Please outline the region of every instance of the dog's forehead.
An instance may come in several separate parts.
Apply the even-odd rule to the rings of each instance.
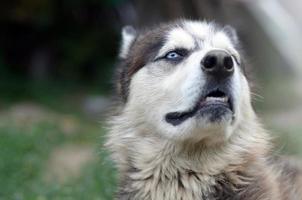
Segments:
[[[208,36],[214,33],[214,29],[215,30],[213,25],[204,22],[200,22],[188,21],[189,22],[185,22],[183,28],[194,37],[198,38],[203,40],[207,38],[207,36]]]
[[[172,50],[176,48],[180,48],[193,49],[198,45],[204,43],[210,43],[215,48],[229,48],[233,46],[231,40],[228,36],[223,30],[224,29],[219,28],[214,24],[204,22],[186,21],[180,25],[172,28],[166,32],[166,36],[162,47],[159,51],[159,56],[167,51]]]
[[[170,48],[175,48],[179,47],[191,49],[195,46],[197,40],[204,40],[208,37],[207,36],[211,34],[212,30],[211,26],[205,23],[197,22],[183,22],[180,26],[176,26],[172,28],[168,31],[165,42],[164,46],[167,48],[172,47]]]
[[[166,38],[166,43],[165,41],[164,47],[169,48],[174,48],[181,47],[185,48],[190,49],[194,47],[195,40],[193,36],[183,28],[181,27],[176,27],[169,31]]]

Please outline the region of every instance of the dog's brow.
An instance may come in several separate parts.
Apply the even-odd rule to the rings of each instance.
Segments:
[[[193,49],[195,46],[195,41],[193,37],[184,30],[183,29],[179,27],[180,28],[176,28],[170,31],[167,36],[166,42],[163,46],[159,51],[158,55],[162,55],[168,51],[174,49],[174,48],[178,48]]]
[[[211,32],[210,28],[206,24],[202,24],[198,22],[187,22],[185,25],[185,29],[192,35],[195,37],[196,37],[201,40],[205,40],[206,36]]]

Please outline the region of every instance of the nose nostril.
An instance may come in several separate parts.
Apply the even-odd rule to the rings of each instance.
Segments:
[[[209,69],[211,69],[215,67],[217,63],[217,59],[216,56],[212,56],[210,55],[206,57],[203,64],[204,66],[204,68]]]
[[[201,62],[201,67],[204,73],[209,76],[214,77],[218,79],[222,79],[228,77],[232,75],[234,71],[235,62],[233,60],[232,56],[225,51],[221,50],[215,50],[208,52],[208,53]]]
[[[226,56],[228,57],[225,57],[223,62],[225,63],[223,63],[225,68],[228,70],[232,70],[234,65],[232,58],[230,56]]]

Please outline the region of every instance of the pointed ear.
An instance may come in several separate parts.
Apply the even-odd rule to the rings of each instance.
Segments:
[[[127,56],[129,52],[129,50],[135,39],[137,35],[137,31],[131,26],[127,26],[123,27],[121,35],[122,35],[122,40],[121,44],[119,57],[123,59],[127,58]]]
[[[237,32],[232,26],[228,25],[224,26],[223,30],[230,38],[232,42],[236,45],[240,42],[239,41],[238,37]]]

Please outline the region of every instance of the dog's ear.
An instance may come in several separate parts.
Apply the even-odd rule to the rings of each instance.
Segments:
[[[123,59],[127,58],[127,56],[132,45],[137,35],[137,31],[131,26],[124,26],[122,30],[121,36],[122,34],[122,40],[120,50],[119,56],[122,60]]]
[[[239,41],[238,37],[237,32],[232,26],[228,25],[227,25],[223,27],[223,31],[229,36],[232,42],[236,45],[240,42]]]

